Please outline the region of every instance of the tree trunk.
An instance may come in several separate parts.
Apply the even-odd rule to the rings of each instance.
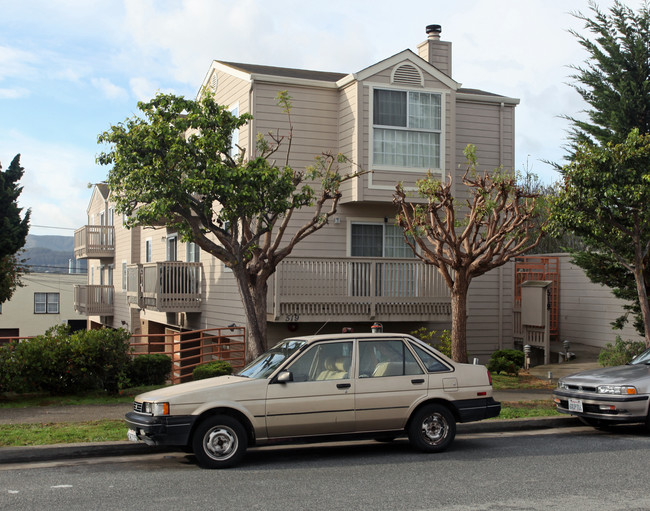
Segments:
[[[267,298],[267,285],[266,281],[260,282],[261,281],[252,282],[245,270],[238,270],[233,267],[233,272],[241,272],[243,275],[236,275],[236,279],[245,314],[247,325],[246,360],[248,362],[254,359],[264,352],[266,348],[267,324],[266,316]]]
[[[469,284],[469,280],[457,272],[454,284],[451,290],[451,298],[452,320],[451,332],[452,348],[452,359],[458,362],[467,363],[467,341],[466,337],[467,323],[467,299]]]
[[[642,263],[640,256],[637,259],[634,269],[634,275],[641,311],[644,327],[645,345],[650,348],[650,305],[647,294]]]

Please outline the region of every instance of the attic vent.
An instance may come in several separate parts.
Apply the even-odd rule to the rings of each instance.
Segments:
[[[217,91],[218,81],[217,71],[214,71],[210,79],[209,86],[210,90],[214,93]]]
[[[392,82],[401,84],[423,86],[423,78],[419,70],[414,65],[408,64],[404,64],[394,69],[392,78]]]

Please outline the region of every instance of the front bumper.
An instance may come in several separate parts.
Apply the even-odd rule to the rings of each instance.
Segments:
[[[129,429],[134,431],[137,439],[151,445],[184,446],[188,445],[192,428],[196,420],[196,416],[152,416],[135,412],[130,412],[126,414],[126,422]]]
[[[562,390],[555,390],[553,394],[557,407],[558,412],[576,416],[618,422],[644,422],[648,417],[648,395],[621,396],[613,395],[608,395]],[[582,406],[582,412],[569,409],[569,399],[578,400]]]

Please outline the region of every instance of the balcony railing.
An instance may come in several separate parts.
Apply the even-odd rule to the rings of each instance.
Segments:
[[[109,316],[113,316],[114,289],[112,285],[74,285],[74,309],[82,314],[90,316],[92,315]]]
[[[131,265],[127,266],[127,299],[130,304],[141,308],[164,312],[193,312],[200,311],[203,294],[202,263],[169,261]]]
[[[451,319],[451,302],[448,287],[435,267],[423,263],[418,260],[350,257],[333,259],[315,258],[287,258],[279,266],[269,283],[268,320],[278,322],[299,322],[332,320],[341,321],[437,321]]]
[[[114,257],[115,249],[115,235],[113,226],[88,225],[76,230],[74,234],[74,254],[76,259],[97,258],[110,258]]]

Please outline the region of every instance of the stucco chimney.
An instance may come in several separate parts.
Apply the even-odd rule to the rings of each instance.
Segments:
[[[452,67],[451,42],[441,40],[440,35],[442,30],[441,25],[434,24],[426,26],[427,40],[418,45],[418,52],[419,56],[447,75],[451,77]]]

